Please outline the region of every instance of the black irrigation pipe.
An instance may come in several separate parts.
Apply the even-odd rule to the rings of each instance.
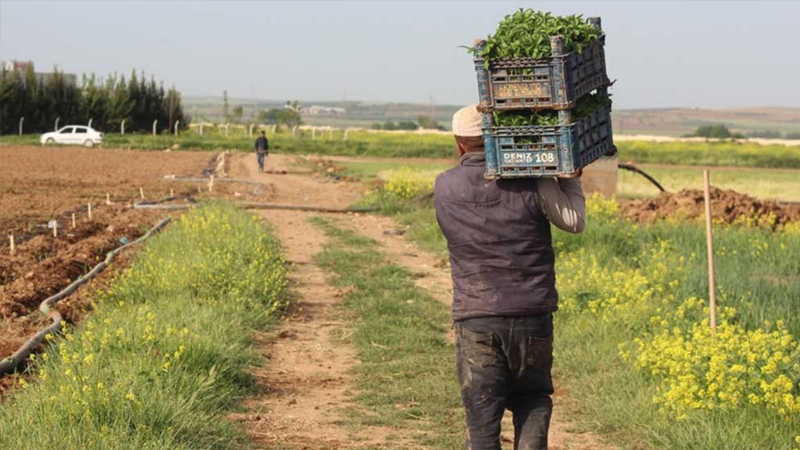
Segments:
[[[327,213],[360,213],[377,212],[381,208],[373,207],[330,208],[322,207],[287,205],[247,202],[238,202],[234,204],[244,209],[283,210],[301,211]],[[185,197],[169,197],[156,201],[141,201],[134,204],[134,209],[149,209],[172,210],[186,210],[199,206],[196,204],[163,204],[164,202],[177,199],[182,199]]]
[[[40,303],[39,310],[51,320],[51,324],[35,334],[14,353],[0,361],[0,377],[14,370],[45,340],[47,335],[57,332],[61,329],[63,318],[59,312],[53,307],[56,303],[70,295],[82,285],[88,282],[104,270],[113,261],[117,254],[128,247],[139,243],[147,239],[160,230],[170,222],[171,218],[165,218],[139,238],[107,253],[105,260],[99,263],[88,273],[82,276],[58,293],[46,299]]]
[[[632,164],[618,163],[618,168],[628,170],[639,174],[643,176],[652,183],[662,192],[667,192],[658,181],[648,174]]]
[[[337,208],[332,208],[305,206],[285,205],[261,203],[241,202],[236,204],[245,209],[285,210],[303,211],[327,213],[364,213],[381,211],[379,207],[359,207]]]
[[[163,178],[168,181],[193,182],[202,182],[207,183],[211,181],[211,177],[179,177],[172,175],[168,175]],[[260,186],[265,186],[265,184],[261,182],[251,180],[228,178],[218,178],[214,177],[214,183],[221,182],[228,182],[233,183],[248,184]]]
[[[145,200],[134,203],[134,209],[151,209],[174,210],[184,210],[196,206],[197,200],[189,196],[170,196],[157,200]],[[168,205],[164,205],[164,203],[175,200],[185,200],[192,204],[188,205],[184,204]]]

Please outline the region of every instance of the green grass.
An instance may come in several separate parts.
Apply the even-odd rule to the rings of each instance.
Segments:
[[[407,161],[351,161],[341,162],[337,161],[336,164],[344,169],[341,174],[360,181],[385,180],[387,172],[393,171],[406,167],[432,173],[437,173],[449,169],[457,164],[457,160],[452,157],[452,164],[427,162],[418,162],[413,160]]]
[[[727,142],[681,142],[661,143],[641,141],[625,141],[616,143],[618,148],[620,161],[631,161],[635,163],[720,166],[779,168],[800,168],[800,148],[778,145],[762,145],[751,143]]]
[[[757,198],[776,199],[791,201],[800,201],[800,171],[794,170],[768,169],[734,169],[720,168],[711,170],[711,185],[724,189],[731,189]],[[637,166],[654,177],[668,192],[677,192],[684,189],[702,189],[703,183],[702,168],[661,166],[642,164]],[[642,176],[621,169],[618,173],[617,196],[624,197],[639,198],[656,196],[659,192],[657,188]]]
[[[800,170],[787,169],[745,168],[725,168],[712,169],[711,174],[712,185],[724,189],[731,189],[757,198],[768,199],[777,199],[789,201],[800,201],[800,177]],[[338,161],[336,165],[343,168],[341,174],[360,181],[387,180],[391,172],[408,167],[419,171],[422,176],[433,178],[440,172],[451,168],[457,162],[453,157],[453,165],[436,162],[410,160],[406,161]],[[702,169],[689,166],[677,166],[640,164],[636,166],[657,179],[668,192],[677,192],[684,189],[702,189]],[[643,176],[621,169],[618,173],[617,196],[624,198],[644,198],[658,196],[659,190]]]
[[[223,418],[238,407],[242,397],[255,391],[255,383],[247,368],[260,360],[250,345],[251,331],[267,326],[281,305],[285,268],[275,241],[255,217],[227,205],[213,205],[190,212],[146,245],[129,269],[97,300],[96,309],[79,328],[68,331],[64,338],[56,337],[28,371],[34,380],[12,394],[0,407],[0,448],[29,449],[225,449],[250,448],[244,433]]]
[[[584,307],[563,311],[558,316],[558,374],[579,406],[578,411],[597,422],[596,428],[631,446],[664,449],[749,449],[754,448],[791,449],[799,420],[789,421],[762,407],[745,404],[732,410],[690,411],[686,420],[676,420],[672,413],[659,411],[652,401],[660,377],[649,376],[621,358],[619,345],[640,338],[646,340],[660,328],[648,322],[650,318],[671,314],[685,300],[691,297],[707,299],[708,283],[704,254],[705,248],[704,231],[700,225],[663,223],[648,227],[640,227],[612,218],[591,217],[586,232],[578,237],[557,232],[555,239],[561,261],[581,250],[598,258],[606,270],[622,274],[637,270],[649,279],[638,295],[644,296],[644,288],[665,289],[637,309],[635,314],[613,313],[607,318]],[[732,321],[751,331],[765,327],[764,321],[785,320],[788,330],[796,337],[800,336],[800,322],[794,312],[800,307],[800,237],[795,233],[780,233],[735,227],[728,227],[715,230],[716,268],[720,308],[733,307],[738,311]],[[571,299],[580,303],[622,295],[625,285],[596,287],[585,281],[592,278],[588,263],[569,271],[563,263],[559,268],[559,287],[563,301]],[[664,241],[670,244],[661,264],[649,264],[646,257]],[[699,316],[676,321],[675,326],[684,330],[704,315],[698,311]],[[664,285],[660,280],[675,280],[675,285]],[[630,276],[617,279],[628,281]]]
[[[268,133],[271,151],[287,154],[305,154],[394,157],[451,157],[455,151],[452,136],[431,134],[374,133],[363,131],[355,131],[348,133],[348,139],[344,141],[342,131],[337,131],[331,139],[327,132],[318,132],[315,140],[310,131],[300,131],[294,138],[290,132],[284,130],[275,134]],[[252,151],[255,137],[247,137],[239,130],[237,134],[231,132],[228,137],[218,134],[207,134],[203,137],[189,131],[181,136],[137,134],[128,134],[124,136],[114,133],[104,134],[104,147],[146,150],[163,150],[167,149],[219,151],[223,150],[242,151]],[[39,135],[25,135],[21,136],[0,136],[0,145],[39,145]]]
[[[580,428],[594,430],[625,448],[672,450],[741,450],[757,448],[792,450],[800,416],[788,421],[773,410],[746,402],[733,409],[691,410],[683,421],[671,410],[662,411],[653,400],[664,378],[639,369],[621,354],[620,344],[629,348],[637,338],[649,343],[660,330],[660,316],[672,317],[684,301],[692,297],[707,299],[708,281],[705,263],[705,231],[700,224],[663,222],[650,226],[642,227],[620,220],[615,213],[592,207],[585,232],[579,235],[554,232],[554,243],[558,256],[557,274],[562,308],[556,316],[556,356],[555,373],[558,381],[568,394],[568,416]],[[716,268],[719,308],[736,308],[734,316],[726,322],[747,330],[771,330],[769,323],[784,320],[788,331],[797,339],[800,335],[800,320],[795,312],[800,308],[800,234],[793,232],[778,233],[754,228],[727,227],[715,229]],[[421,245],[442,255],[446,254],[446,243],[438,232],[431,204],[400,202],[378,194],[372,199],[409,228],[409,236]],[[684,334],[706,315],[696,306],[684,318],[674,319],[674,326]],[[788,365],[780,369],[795,380],[795,395],[800,394],[797,384],[798,374]],[[800,354],[796,348],[791,357],[796,362]],[[614,302],[623,302],[619,308],[613,308]],[[697,367],[702,380],[704,368]],[[590,305],[598,301],[596,312]]]
[[[379,133],[363,131],[349,131],[347,141],[343,140],[343,131],[337,130],[331,138],[327,132],[320,131],[314,140],[310,131],[301,131],[294,138],[289,131],[283,130],[275,134],[269,133],[271,149],[277,153],[389,157],[408,157],[454,158],[455,152],[453,137],[445,134]],[[688,142],[662,143],[639,141],[625,141],[617,143],[621,160],[638,163],[778,168],[800,168],[800,148],[777,145],[764,146],[751,143],[727,142]],[[179,150],[217,150],[251,151],[254,139],[244,135],[240,129],[226,137],[216,132],[200,136],[190,131],[177,137],[167,135],[129,134],[124,136],[114,133],[106,133],[104,146],[110,148],[124,148],[150,150],[161,150],[172,148]],[[7,145],[18,144],[39,145],[38,135],[0,136],[0,144]]]
[[[313,222],[333,239],[316,258],[320,266],[337,275],[333,280],[335,286],[352,289],[344,299],[344,307],[354,314],[354,329],[348,340],[355,346],[360,364],[354,368],[358,389],[357,398],[364,410],[352,413],[352,426],[373,425],[390,427],[409,434],[422,445],[437,449],[453,449],[463,445],[463,413],[455,377],[454,348],[445,338],[450,324],[447,307],[415,288],[411,275],[404,269],[391,263],[377,248],[377,243],[338,226],[335,222],[315,218]]]

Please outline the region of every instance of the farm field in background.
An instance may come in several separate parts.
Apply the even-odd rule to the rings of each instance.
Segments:
[[[130,150],[88,149],[76,147],[0,146],[3,175],[0,179],[0,228],[4,231],[0,244],[0,359],[10,355],[32,334],[50,321],[36,311],[40,302],[87,272],[104,257],[107,252],[139,237],[166,215],[176,216],[180,214],[133,209],[133,203],[140,200],[142,191],[149,201],[169,196],[172,190],[176,195],[202,199],[213,197],[232,197],[235,190],[241,191],[241,198],[264,201],[269,194],[252,195],[252,188],[230,183],[217,185],[214,193],[209,193],[205,184],[164,180],[165,175],[199,177],[213,168],[216,155],[206,152],[143,152]],[[93,289],[106,283],[112,276],[110,270],[58,305],[59,310],[70,323],[79,320],[90,305]],[[16,249],[12,256],[8,235],[13,235]],[[124,267],[128,256],[124,255],[113,267]],[[57,237],[48,223],[53,221],[58,224]],[[88,217],[88,203],[92,203],[92,218]],[[71,226],[74,214],[76,227]],[[105,203],[108,193],[110,204]]]
[[[772,169],[729,167],[712,168],[712,184],[722,189],[729,189],[761,199],[776,199],[788,201],[800,201],[800,170],[792,169]],[[438,173],[456,165],[458,161],[455,157],[448,159],[401,159],[334,157],[322,158],[335,174],[362,181],[371,182],[378,180],[387,181],[394,171],[407,168],[419,171],[418,175],[431,181]],[[654,177],[669,192],[678,192],[685,189],[698,189],[702,187],[702,167],[646,164],[637,164],[638,167]],[[659,190],[650,182],[640,175],[621,169],[618,174],[617,187],[617,196],[621,198],[648,198],[658,196]]]
[[[271,127],[267,127],[267,136],[270,141],[270,150],[278,153],[295,154],[313,154],[386,157],[449,157],[455,149],[452,136],[437,134],[390,132],[349,131],[345,140],[345,129],[319,130],[315,133],[307,129],[300,129],[294,137],[291,130],[282,129],[275,133],[271,133]],[[177,136],[167,135],[131,134],[121,135],[114,133],[104,134],[104,147],[141,150],[163,150],[252,151],[255,136],[249,137],[245,128],[234,129],[232,126],[227,137],[219,130],[207,129],[202,136],[194,132],[187,132]],[[23,145],[39,145],[38,135],[25,135],[21,136],[0,136],[0,145],[10,144]]]
[[[700,126],[711,124],[724,124],[730,128],[745,134],[755,131],[773,130],[785,133],[793,133],[800,132],[800,109],[784,107],[753,107],[749,108],[712,109],[690,108],[659,108],[655,109],[615,110],[613,114],[614,128],[618,133],[669,136],[682,136],[690,133]]]
[[[116,206],[128,204],[140,198],[139,188],[143,189],[147,197],[153,199],[167,196],[172,188],[176,194],[181,194],[193,187],[184,183],[170,182],[162,178],[166,175],[199,176],[210,167],[216,155],[204,152],[177,152],[165,153],[88,149],[77,147],[0,146],[0,158],[3,168],[3,175],[0,179],[0,228],[6,232],[23,233],[35,233],[42,230],[40,225],[74,210],[80,218],[86,215],[86,205],[90,202],[95,203],[97,212],[102,214],[107,192]]]
[[[401,132],[384,132],[336,129],[300,130],[293,136],[291,130],[282,129],[275,133],[267,126],[271,149],[277,153],[406,158],[454,158],[455,146],[452,136],[445,133]],[[763,145],[746,141],[672,142],[620,141],[615,143],[619,150],[620,161],[630,161],[640,164],[662,164],[724,166],[772,168],[800,168],[800,148],[781,145]],[[207,129],[202,137],[193,131],[183,133],[179,136],[139,134],[120,135],[115,133],[106,133],[104,147],[113,148],[151,150],[170,150],[252,151],[254,138],[247,135],[248,129],[241,127],[237,129],[230,128],[228,138],[218,129]],[[38,135],[0,136],[0,145],[39,145]]]
[[[758,198],[791,201],[800,201],[800,169],[774,169],[731,167],[717,167],[711,169],[711,181],[713,185],[722,189],[729,189]],[[637,164],[637,167],[654,177],[668,192],[676,192],[686,189],[698,189],[702,187],[703,169],[698,167],[645,164]],[[657,188],[642,176],[621,169],[618,174],[617,195],[624,198],[639,198],[656,196],[660,193]]]

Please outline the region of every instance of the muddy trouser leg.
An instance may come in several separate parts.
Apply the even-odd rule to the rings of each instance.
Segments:
[[[257,159],[259,167],[259,169],[263,171],[264,167],[265,154],[261,152],[258,152],[257,155]]]
[[[466,446],[467,450],[501,450],[500,440],[501,422],[506,405],[510,375],[500,336],[495,331],[498,327],[495,318],[465,320],[456,323],[456,356],[457,372],[463,404],[465,408],[467,429]]]
[[[550,397],[553,391],[551,375],[553,338],[552,331],[552,314],[515,318],[509,344],[509,358],[512,362],[513,380],[510,387],[508,407],[512,412],[515,431],[515,450],[546,450],[549,425],[552,411],[552,401]]]

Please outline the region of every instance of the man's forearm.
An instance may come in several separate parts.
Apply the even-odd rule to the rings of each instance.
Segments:
[[[539,195],[544,212],[550,222],[557,227],[565,231],[573,233],[581,233],[585,227],[585,199],[580,178],[565,179],[541,178],[538,185]]]

